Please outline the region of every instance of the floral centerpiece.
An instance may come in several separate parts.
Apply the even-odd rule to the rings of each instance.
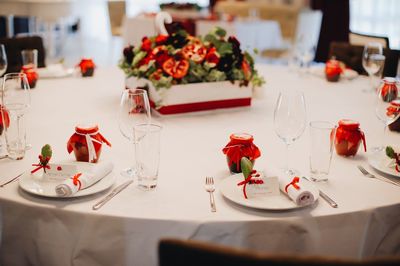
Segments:
[[[161,35],[150,37],[144,37],[141,44],[135,47],[131,45],[125,48],[123,52],[124,56],[121,61],[120,66],[128,77],[134,77],[148,81],[147,85],[155,88],[149,92],[151,100],[157,105],[172,105],[164,101],[166,91],[176,86],[202,83],[201,86],[192,91],[186,86],[186,90],[196,93],[188,98],[198,97],[202,92],[197,89],[206,89],[204,83],[208,83],[208,87],[216,85],[212,83],[226,81],[237,87],[257,87],[263,85],[264,79],[258,73],[254,66],[254,60],[250,54],[241,50],[239,41],[233,35],[226,39],[226,31],[220,28],[216,28],[202,38],[189,35],[181,29],[170,35]],[[221,99],[216,98],[209,101],[235,99],[226,96],[228,92],[224,91]],[[242,95],[246,90],[242,90],[236,98],[251,98],[251,94]],[[179,104],[191,103],[191,100],[180,99]],[[235,102],[231,103],[229,107],[236,106]],[[206,96],[202,101],[207,102]],[[225,87],[219,83],[218,87]],[[237,105],[251,105],[249,103]],[[213,91],[219,89],[214,87]],[[218,106],[213,105],[213,109]],[[186,92],[180,91],[180,94]]]

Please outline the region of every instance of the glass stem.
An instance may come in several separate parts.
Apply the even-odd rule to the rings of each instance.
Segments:
[[[288,172],[289,170],[289,145],[288,143],[284,143],[286,144],[285,157],[285,171]]]
[[[385,138],[387,125],[385,124],[383,129],[382,144],[381,142],[382,146],[382,149],[385,149]]]

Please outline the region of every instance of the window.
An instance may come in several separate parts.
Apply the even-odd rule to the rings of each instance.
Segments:
[[[396,0],[350,0],[350,27],[351,31],[366,34],[382,36],[387,36],[389,39],[391,49],[400,49],[400,1]]]

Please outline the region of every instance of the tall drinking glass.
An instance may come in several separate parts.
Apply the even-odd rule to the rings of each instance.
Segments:
[[[300,137],[303,133],[305,129],[306,125],[306,108],[304,95],[302,92],[294,91],[288,91],[280,93],[275,106],[274,115],[274,125],[275,131],[278,137],[282,139],[286,145],[286,156],[285,165],[284,169],[286,174],[291,175],[296,174],[296,171],[288,167],[289,155],[289,146]]]
[[[26,139],[25,116],[26,113],[31,104],[29,84],[25,74],[21,73],[10,73],[5,75],[2,88],[2,120],[4,121],[9,120],[9,125],[4,127],[6,143],[8,155],[11,159],[22,159],[24,156],[26,148]]]
[[[364,47],[362,58],[362,64],[364,69],[365,69],[369,76],[372,89],[372,92],[376,90],[377,84],[376,80],[380,80],[385,61],[385,57],[383,54],[383,49],[381,44],[380,43],[370,42],[372,43],[367,43]],[[367,91],[371,91],[371,90],[367,90]]]
[[[148,96],[146,91],[142,89],[126,89],[121,96],[120,105],[118,119],[119,127],[122,135],[135,145],[134,129],[136,125],[143,124],[149,124],[151,120],[151,116],[150,107]],[[125,169],[120,174],[127,177],[135,177],[135,170],[133,166],[131,168]],[[132,165],[136,165],[136,157],[135,155]]]
[[[399,94],[398,89],[396,85],[397,79],[389,77],[385,77],[382,84],[379,88],[376,97],[375,112],[378,119],[384,123],[383,136],[385,133],[387,126],[396,120],[400,116],[400,112],[396,109],[392,110],[393,108],[391,103],[396,100]],[[380,139],[382,139],[382,145],[377,147],[373,147],[373,151],[380,151],[384,149],[384,136]]]
[[[8,64],[7,62],[7,58],[5,48],[6,47],[2,44],[0,44],[0,78],[6,72]]]

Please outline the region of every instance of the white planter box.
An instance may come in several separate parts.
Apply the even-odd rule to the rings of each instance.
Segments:
[[[151,82],[145,79],[138,79],[135,77],[126,78],[126,88],[132,88],[141,87],[147,84],[149,88],[149,96],[152,107],[158,112],[163,115],[200,111],[243,106],[251,106],[252,89],[251,86],[243,87],[245,86],[239,87],[238,82],[232,84],[230,81],[216,82],[194,83],[190,84],[172,86],[171,88],[166,89],[164,88],[156,90],[153,86]]]

